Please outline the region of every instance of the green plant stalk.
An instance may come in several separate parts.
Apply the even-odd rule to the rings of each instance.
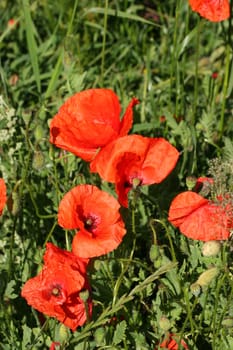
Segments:
[[[195,64],[195,70],[194,89],[194,97],[193,101],[192,120],[192,125],[195,125],[196,119],[196,113],[198,101],[198,82],[199,68],[198,70],[199,58],[200,40],[201,25],[202,23],[200,18],[198,18],[197,30],[196,37],[196,41]]]
[[[29,1],[27,0],[22,0],[22,4],[24,13],[25,25],[27,44],[30,58],[33,71],[37,87],[37,88],[39,95],[41,92],[41,81],[39,65],[38,56],[38,49],[34,34],[34,24],[31,17]]]
[[[231,45],[227,44],[226,49],[226,57],[225,70],[223,88],[223,94],[222,99],[221,112],[219,124],[219,134],[220,138],[222,138],[224,129],[224,124],[225,118],[224,116],[225,114],[226,100],[228,96],[227,97],[228,84],[229,80],[230,62],[230,46]]]
[[[184,288],[183,291],[185,299],[187,303],[186,305],[187,307],[187,315],[185,320],[184,321],[181,331],[181,338],[182,338],[188,321],[190,321],[191,331],[192,331],[192,335],[194,338],[194,321],[192,317],[193,312],[198,302],[198,298],[196,297],[193,304],[192,303],[192,307],[190,309],[190,304],[187,291],[186,292],[186,288]]]
[[[78,343],[81,340],[91,335],[91,331],[96,328],[106,323],[111,315],[122,309],[125,304],[132,300],[136,294],[143,291],[150,284],[156,280],[163,274],[171,270],[176,267],[176,264],[172,263],[168,263],[160,268],[155,272],[134,288],[133,288],[129,294],[125,294],[120,297],[120,299],[118,299],[113,307],[107,307],[98,318],[96,321],[93,321],[86,325],[82,330],[75,338],[70,341],[70,344],[74,343]]]
[[[45,219],[54,218],[56,217],[56,214],[41,214],[39,213],[39,209],[37,205],[35,200],[34,200],[30,186],[30,184],[28,184],[27,187],[30,197],[36,213],[36,216],[41,219]]]
[[[104,79],[105,60],[105,56],[106,40],[107,27],[108,17],[108,0],[105,0],[104,17],[104,23],[103,40],[102,44],[101,61],[101,85],[103,85]]]
[[[56,219],[52,227],[45,240],[44,245],[45,247],[46,244],[50,239],[56,226],[57,226],[57,221]]]
[[[132,261],[136,245],[136,232],[135,213],[135,206],[133,203],[131,214],[131,219],[132,231],[133,241],[132,248],[130,254],[129,259],[122,270],[119,277],[118,278],[114,287],[113,293],[113,297],[112,306],[113,306],[113,308],[116,303],[117,298],[120,286],[123,280],[124,276],[128,269]]]
[[[62,62],[63,58],[63,49],[61,49],[61,51],[54,69],[45,94],[45,99],[48,99],[51,95],[55,88],[55,86],[61,71]],[[69,23],[66,35],[67,36],[71,34],[74,20],[78,4],[78,0],[75,0],[75,1],[71,17],[71,19],[69,22]]]
[[[213,330],[213,334],[212,345],[214,350],[215,348],[216,338],[218,334],[217,333],[216,327],[217,319],[216,321],[217,315],[217,310],[219,303],[220,297],[219,299],[220,290],[224,283],[227,276],[226,277],[226,273],[224,273],[221,279],[218,279],[218,282],[215,295],[215,300],[214,309],[212,317],[212,322],[211,322]]]
[[[176,73],[177,57],[177,53],[175,50],[176,47],[177,49],[177,43],[178,39],[177,39],[179,16],[179,2],[176,2],[175,22],[175,23],[173,31],[173,50],[171,63],[170,68],[170,110],[173,110],[172,104],[173,105],[172,101],[173,89],[173,82],[174,78],[173,78]]]

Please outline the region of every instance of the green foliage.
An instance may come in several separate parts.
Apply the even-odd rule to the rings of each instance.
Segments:
[[[171,201],[176,194],[186,189],[186,177],[212,176],[216,182],[212,198],[227,188],[230,194],[225,205],[232,204],[233,124],[233,108],[232,19],[219,23],[208,22],[191,11],[187,1],[165,1],[109,0],[103,1],[30,0],[4,1],[0,2],[1,19],[0,32],[0,175],[7,184],[8,203],[0,219],[1,228],[0,247],[0,349],[25,350],[49,349],[53,341],[61,342],[61,350],[123,349],[154,350],[167,334],[161,325],[161,319],[167,319],[170,331],[185,339],[190,349],[226,350],[233,348],[233,326],[232,239],[221,244],[220,253],[215,256],[203,256],[202,251],[203,242],[189,240],[167,222],[167,214]],[[131,132],[151,137],[164,137],[180,151],[180,158],[175,171],[161,184],[142,188],[138,195],[135,208],[122,212],[128,233],[117,250],[92,261],[89,275],[94,306],[92,319],[74,333],[64,328],[55,319],[45,318],[28,306],[20,294],[23,284],[40,271],[45,244],[49,241],[70,251],[73,233],[62,230],[57,224],[57,209],[63,194],[79,183],[93,183],[115,196],[114,188],[89,172],[89,166],[72,154],[53,147],[49,142],[49,123],[67,97],[79,91],[96,87],[106,87],[116,91],[124,112],[131,97],[136,96],[141,101],[134,111],[134,124]],[[216,268],[206,284],[199,284],[211,269]],[[13,27],[7,22],[11,19],[15,20]]]

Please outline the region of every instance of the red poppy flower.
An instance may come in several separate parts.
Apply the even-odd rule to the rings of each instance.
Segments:
[[[127,193],[133,188],[139,185],[147,185],[162,182],[174,168],[177,162],[179,155],[179,153],[169,142],[162,138],[150,138],[137,135],[129,135],[118,139],[117,139],[102,149],[91,163],[90,168],[92,172],[98,172],[102,179],[110,182],[115,183],[119,201],[123,206],[128,207]]]
[[[211,21],[216,22],[217,22],[228,19],[230,16],[230,5],[229,0],[189,0],[190,5],[193,11],[197,12],[203,17]]]
[[[127,134],[132,126],[133,118],[133,114],[132,107],[140,102],[135,98],[131,100],[122,119],[120,120],[121,107],[117,96],[111,89],[90,89],[78,93],[68,99],[61,107],[59,111],[52,120],[50,126],[50,142],[61,148],[71,152],[87,161],[91,161],[99,148],[104,146],[114,139]]]
[[[168,220],[175,226],[179,228],[184,235],[190,238],[203,241],[218,240],[227,240],[230,235],[230,229],[233,228],[232,208],[230,208],[228,204],[225,208],[221,203],[217,204],[208,200],[196,193],[191,191],[186,191],[175,197],[170,206]]]
[[[6,186],[4,181],[1,177],[0,180],[0,215],[2,215],[2,212],[7,200],[6,190]]]
[[[28,304],[39,311],[49,316],[57,318],[61,322],[74,331],[79,326],[83,325],[87,318],[84,301],[80,298],[79,293],[84,289],[89,289],[89,287],[86,275],[86,267],[87,261],[80,259],[72,253],[61,249],[55,246],[51,243],[47,243],[44,258],[44,265],[40,273],[35,277],[28,280],[22,288],[21,295],[26,299]],[[92,305],[91,301],[89,298],[88,303],[89,312],[91,315]]]
[[[87,258],[103,255],[113,250],[121,243],[122,239],[126,232],[123,221],[120,215],[119,210],[120,206],[118,202],[114,197],[92,185],[79,185],[74,188],[65,195],[61,201],[58,210],[58,221],[59,225],[67,229],[79,229],[79,230],[74,237],[72,245],[72,250],[78,257]]]
[[[168,334],[168,336],[166,336],[163,342],[159,344],[159,348],[155,348],[155,350],[157,350],[161,348],[165,348],[171,350],[177,350],[182,348],[183,349],[189,349],[187,344],[186,343],[183,339],[179,340],[178,336],[174,334]]]

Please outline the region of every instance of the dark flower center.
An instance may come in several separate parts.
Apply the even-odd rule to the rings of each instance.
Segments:
[[[84,219],[84,228],[89,232],[93,234],[94,232],[97,228],[100,221],[99,217],[96,216],[92,214],[91,214],[85,218]]]
[[[65,303],[67,299],[67,291],[58,283],[51,283],[47,288],[43,290],[43,296],[46,300],[50,300],[52,302],[56,304],[61,305]]]

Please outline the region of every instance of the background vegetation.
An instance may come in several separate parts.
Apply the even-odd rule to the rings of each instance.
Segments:
[[[233,80],[232,50],[233,44],[232,19],[219,23],[211,23],[192,12],[187,0],[167,1],[108,0],[102,1],[52,0],[1,0],[0,5],[0,172],[7,185],[8,195],[8,207],[1,218],[0,253],[0,319],[1,349],[48,349],[53,341],[59,341],[64,349],[135,349],[140,350],[155,349],[168,330],[184,338],[190,349],[233,349],[232,269],[231,241],[224,243],[217,257],[204,257],[201,252],[203,243],[186,239],[167,222],[167,213],[172,197],[186,189],[186,177],[191,176],[208,176],[209,160],[216,158],[220,159],[219,164],[233,164],[233,100],[232,96]],[[162,184],[143,189],[144,196],[138,200],[133,225],[130,210],[124,213],[129,233],[120,247],[108,255],[94,261],[89,272],[94,304],[93,320],[73,333],[66,329],[53,319],[49,319],[41,326],[41,315],[27,305],[20,295],[21,286],[40,269],[45,242],[50,241],[62,248],[70,250],[71,234],[57,227],[57,208],[62,196],[77,183],[94,183],[113,194],[112,187],[99,181],[96,175],[90,175],[87,165],[80,159],[49,144],[49,122],[66,98],[79,91],[96,87],[106,87],[116,91],[124,111],[131,97],[136,96],[141,102],[135,109],[133,132],[152,137],[163,136],[179,150],[181,155],[176,169]],[[217,266],[219,273],[199,291],[193,291],[191,287],[201,273],[212,265]],[[223,183],[226,175],[224,165],[217,176]],[[231,176],[230,185],[232,191],[233,183]]]

